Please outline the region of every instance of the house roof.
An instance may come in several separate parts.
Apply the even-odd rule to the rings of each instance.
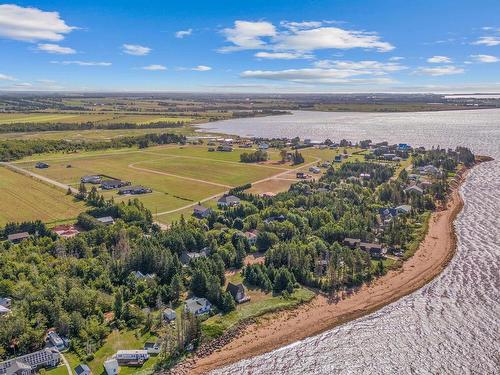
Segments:
[[[242,283],[236,284],[229,282],[226,290],[235,298],[236,298],[237,294],[240,292],[244,294],[246,292]]]
[[[103,223],[107,223],[114,222],[114,219],[110,216],[104,216],[106,217],[95,218],[99,221]]]
[[[408,192],[417,192],[421,194],[423,193],[423,189],[418,186],[414,185],[413,185],[409,187],[408,187],[403,191]]]
[[[88,373],[90,373],[90,368],[85,364],[79,364],[75,369],[75,373],[78,375]]]
[[[200,309],[201,308],[205,307],[210,306],[210,302],[205,298],[193,297],[185,301],[186,306],[188,310],[192,313],[194,313]]]
[[[233,195],[226,195],[222,197],[218,200],[218,203],[224,203],[228,204],[235,203],[239,203],[240,201],[241,200],[237,197]]]
[[[8,239],[9,241],[23,239],[27,238],[31,235],[27,232],[19,232],[21,233],[17,233],[8,235]]]
[[[194,211],[197,212],[205,212],[210,209],[209,208],[199,205],[195,205],[193,208]]]

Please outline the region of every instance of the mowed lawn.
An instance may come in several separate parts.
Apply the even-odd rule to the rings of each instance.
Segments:
[[[8,222],[16,222],[39,219],[45,222],[53,222],[76,218],[79,212],[83,211],[85,207],[82,202],[76,202],[72,197],[66,196],[63,190],[50,186],[31,178],[12,171],[4,167],[0,167],[0,226],[4,225]]]
[[[210,184],[133,169],[129,165],[140,162],[145,162],[155,156],[140,152],[125,152],[96,155],[86,157],[78,156],[51,160],[47,159],[50,167],[46,169],[36,169],[34,162],[15,163],[20,167],[55,180],[75,187],[79,186],[81,177],[85,175],[103,175],[113,178],[129,181],[134,185],[143,185],[151,188],[153,192],[149,194],[134,196],[140,199],[153,213],[166,211],[189,205],[209,196],[223,192],[227,188]],[[131,198],[130,196],[119,196],[116,189],[109,191],[104,191],[104,196],[109,199],[112,195],[116,201],[127,200]],[[91,185],[86,186],[90,189]]]
[[[25,123],[55,122],[62,121],[66,122],[80,116],[76,114],[48,113],[47,114],[41,113],[26,114],[21,113],[9,114],[10,113],[0,114],[0,124]]]

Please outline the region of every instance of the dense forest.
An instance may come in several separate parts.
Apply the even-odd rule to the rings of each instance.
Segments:
[[[10,223],[0,233],[2,240],[10,233],[27,230],[32,236],[18,245],[3,241],[0,245],[0,296],[10,296],[13,301],[12,313],[0,318],[0,359],[32,351],[42,347],[45,334],[50,327],[71,339],[71,348],[83,358],[91,358],[88,348],[98,349],[112,328],[136,327],[150,324],[151,318],[144,310],[179,304],[188,294],[206,298],[223,314],[235,309],[235,301],[224,288],[226,269],[242,267],[245,283],[271,293],[287,295],[300,285],[316,288],[333,295],[358,286],[387,272],[383,259],[373,259],[368,251],[347,246],[344,240],[350,238],[382,244],[391,251],[409,251],[427,214],[448,190],[448,176],[454,173],[460,164],[470,165],[475,157],[467,148],[452,150],[436,149],[412,153],[413,168],[429,164],[443,169],[444,175],[435,179],[422,195],[406,191],[410,178],[406,170],[396,175],[396,163],[354,162],[330,167],[319,180],[296,183],[287,191],[270,198],[246,193],[246,186],[231,191],[242,200],[239,206],[216,209],[206,219],[182,218],[163,232],[154,222],[151,214],[137,199],[126,203],[102,202],[95,192],[86,198],[93,207],[78,217],[78,225],[87,230],[73,238],[60,239],[40,222]],[[408,204],[412,210],[395,216],[389,224],[380,223],[380,209],[395,207]],[[245,266],[245,257],[252,252],[265,253],[265,263]],[[201,255],[184,266],[180,259],[187,252]],[[95,219],[104,216],[112,216],[116,222],[108,227]],[[192,328],[189,341],[199,338],[199,330],[193,322]],[[246,235],[249,230],[258,235],[252,244]],[[170,135],[166,140],[178,142],[184,139]],[[136,271],[141,273],[152,277],[138,277]],[[371,178],[359,178],[363,173]]]

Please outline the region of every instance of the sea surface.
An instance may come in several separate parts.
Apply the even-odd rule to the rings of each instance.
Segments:
[[[343,138],[355,141],[366,139],[426,146],[454,147],[461,145],[469,147],[476,153],[495,157],[495,161],[482,164],[473,169],[461,190],[465,204],[455,223],[458,240],[457,253],[443,273],[423,288],[376,312],[316,336],[213,372],[215,374],[456,374],[500,374],[500,110],[472,110],[466,111],[403,113],[349,113],[295,112],[291,115],[222,121],[203,125],[204,129],[245,136],[282,137],[298,137],[321,141],[327,138],[337,141]]]

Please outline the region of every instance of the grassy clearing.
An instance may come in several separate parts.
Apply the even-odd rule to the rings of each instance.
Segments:
[[[2,226],[9,222],[15,222],[40,219],[45,222],[52,222],[74,218],[85,208],[83,204],[66,195],[62,190],[48,185],[31,178],[12,171],[4,167],[0,167],[0,203],[0,225]]]
[[[208,337],[215,337],[224,331],[248,319],[258,317],[271,312],[294,307],[304,302],[310,301],[315,295],[315,293],[305,288],[300,288],[294,291],[290,298],[286,299],[280,296],[273,296],[273,293],[264,293],[258,289],[247,287],[247,295],[251,297],[251,301],[237,306],[235,310],[225,315],[218,315],[211,317],[202,323],[202,331]],[[237,283],[243,281],[239,273],[227,278],[228,280]]]
[[[93,360],[87,363],[93,374],[101,375],[105,375],[103,364],[104,362],[119,350],[128,349],[143,349],[145,342],[152,341],[156,341],[157,337],[153,336],[149,333],[143,334],[138,330],[126,330],[122,331],[114,330],[108,337],[105,343],[95,354]],[[144,373],[142,374],[152,373],[155,365],[158,359],[157,357],[150,357],[142,367],[138,368],[121,366],[120,371],[121,375]],[[74,353],[67,353],[65,355],[71,365],[72,369],[81,362]]]
[[[35,113],[31,114],[25,113],[12,113],[14,114],[6,113],[2,113],[0,116],[0,124],[25,123],[30,123],[53,122],[65,122],[73,119],[80,116],[73,114],[61,114],[51,113],[45,114]]]

